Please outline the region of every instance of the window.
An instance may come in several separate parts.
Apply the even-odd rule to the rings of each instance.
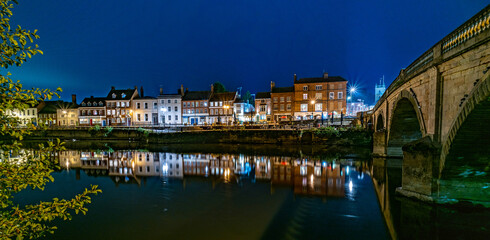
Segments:
[[[316,93],[315,98],[316,99],[322,99],[322,93]]]
[[[210,111],[211,115],[214,115],[214,110],[212,108]]]
[[[112,95],[112,98],[116,98],[116,94],[114,92]]]
[[[177,122],[178,118],[178,115],[175,115],[175,119]]]
[[[316,103],[315,106],[315,111],[322,111],[322,103]]]
[[[307,110],[307,105],[309,104],[301,104],[301,110],[302,112],[306,112]]]
[[[137,109],[140,109],[140,103],[138,101],[137,105]]]
[[[329,95],[329,99],[334,99],[334,92],[330,92]]]
[[[265,105],[261,105],[260,108],[260,112],[265,112],[266,110],[266,106]]]
[[[145,121],[148,121],[148,114],[145,114]]]
[[[207,105],[207,102],[204,102],[204,107],[207,107],[208,103]]]
[[[339,101],[338,104],[338,109],[341,110],[342,110],[342,101]]]
[[[92,104],[90,102],[86,105],[91,106]]]
[[[174,109],[177,113],[178,110],[178,107],[176,105]]]
[[[178,103],[178,100],[176,99],[175,98],[174,103]]]
[[[140,114],[137,114],[137,121],[141,121],[141,117]]]
[[[284,111],[284,104],[281,104],[280,107],[280,111]]]
[[[343,92],[338,92],[338,99],[342,99],[343,97]]]
[[[322,90],[322,85],[316,85],[315,88],[315,90],[319,91],[317,90]]]
[[[303,86],[303,90],[306,91],[308,90],[308,86]]]
[[[127,96],[125,95],[127,94],[123,93],[121,94],[122,98],[125,98]]]
[[[168,120],[171,121],[171,115],[168,115]]]
[[[125,107],[125,102],[121,102],[121,107]]]
[[[157,102],[154,102],[153,105],[153,109],[157,109]]]
[[[116,106],[119,107],[120,107],[120,102],[116,102]]]
[[[161,100],[161,104],[164,104],[164,100]]]
[[[171,103],[171,100],[169,98],[168,103]]]
[[[148,109],[148,103],[145,102],[144,105],[145,109]]]
[[[83,102],[82,101],[82,106],[86,106],[87,105]]]
[[[148,154],[146,154],[146,161],[150,161],[150,155]]]
[[[287,96],[286,100],[287,102],[291,102],[291,97],[289,96]]]
[[[171,107],[170,106],[167,108],[168,112],[171,112]]]
[[[291,109],[291,104],[287,104],[287,110],[290,111]]]
[[[219,103],[219,106],[222,106],[223,104],[223,102],[221,100]]]
[[[214,102],[211,102],[210,105],[212,108],[214,106]]]
[[[284,102],[285,98],[284,100],[284,97],[280,97],[280,102]]]
[[[278,98],[276,97],[274,97],[274,103],[277,103],[278,102]]]
[[[304,94],[303,95],[303,100],[307,100],[308,98],[308,94],[306,93]]]

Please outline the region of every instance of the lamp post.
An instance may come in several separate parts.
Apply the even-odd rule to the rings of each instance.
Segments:
[[[224,114],[226,117],[227,113],[227,110],[231,107],[229,105],[225,105],[222,107],[226,110],[224,110]]]
[[[348,111],[349,113],[347,114],[352,115],[352,106],[351,106],[353,101],[352,99],[352,95],[356,93],[357,90],[355,86],[351,86],[349,89],[349,93],[350,97],[349,95],[348,100],[350,99],[351,100],[351,104],[350,105],[348,104],[347,112]]]
[[[310,102],[312,106],[312,121],[314,117],[314,111],[315,111],[314,107],[315,103],[315,100],[311,100],[311,102]]]

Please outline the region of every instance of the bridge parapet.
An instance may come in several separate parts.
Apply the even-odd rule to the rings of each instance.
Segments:
[[[407,67],[401,70],[399,75],[397,77],[390,85],[375,105],[374,112],[379,108],[383,101],[401,86],[419,74],[424,72],[431,67],[432,67],[479,46],[485,43],[489,40],[490,18],[490,4],[459,27],[453,31],[425,52]]]

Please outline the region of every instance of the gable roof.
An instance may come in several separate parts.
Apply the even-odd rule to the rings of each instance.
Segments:
[[[271,98],[271,93],[269,92],[258,92],[256,95],[256,99],[258,99]]]
[[[187,91],[183,97],[182,96],[182,101],[199,100],[207,100],[210,98],[211,92],[209,91]]]
[[[336,82],[347,81],[347,80],[340,76],[330,76],[326,78],[321,77],[317,78],[304,78],[294,81],[294,83],[312,83],[329,82]]]
[[[213,93],[213,94],[210,99],[210,101],[230,101],[235,99],[236,97],[236,92],[224,92],[222,93]]]
[[[271,93],[283,93],[294,92],[294,87],[273,87]]]
[[[137,89],[130,89],[120,90],[113,88],[112,88],[108,95],[107,94],[106,100],[131,100],[132,96],[136,93],[137,95]]]
[[[85,104],[83,103],[88,104],[89,102],[93,104],[95,101],[97,104],[97,107],[100,107],[105,106],[105,102],[106,98],[102,97],[93,97],[93,96],[89,98],[85,98],[80,104],[80,107],[86,107],[82,105]],[[98,105],[101,101],[102,102],[102,106],[100,106]],[[94,107],[93,105],[92,107]]]

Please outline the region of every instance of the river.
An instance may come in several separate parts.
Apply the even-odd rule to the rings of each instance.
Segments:
[[[400,197],[395,194],[395,189],[401,185],[401,159],[372,159],[368,149],[347,149],[312,147],[244,146],[211,145],[187,146],[152,146],[146,149],[135,148],[115,149],[108,143],[97,149],[73,149],[58,153],[54,160],[62,168],[53,174],[55,181],[47,185],[45,191],[24,191],[16,195],[16,202],[26,204],[49,200],[54,197],[70,198],[92,184],[98,185],[104,192],[94,198],[87,215],[75,215],[72,221],[54,222],[59,228],[49,239],[210,239],[414,239],[466,239],[469,235],[474,239],[485,239],[489,232],[489,211],[434,206]]]

